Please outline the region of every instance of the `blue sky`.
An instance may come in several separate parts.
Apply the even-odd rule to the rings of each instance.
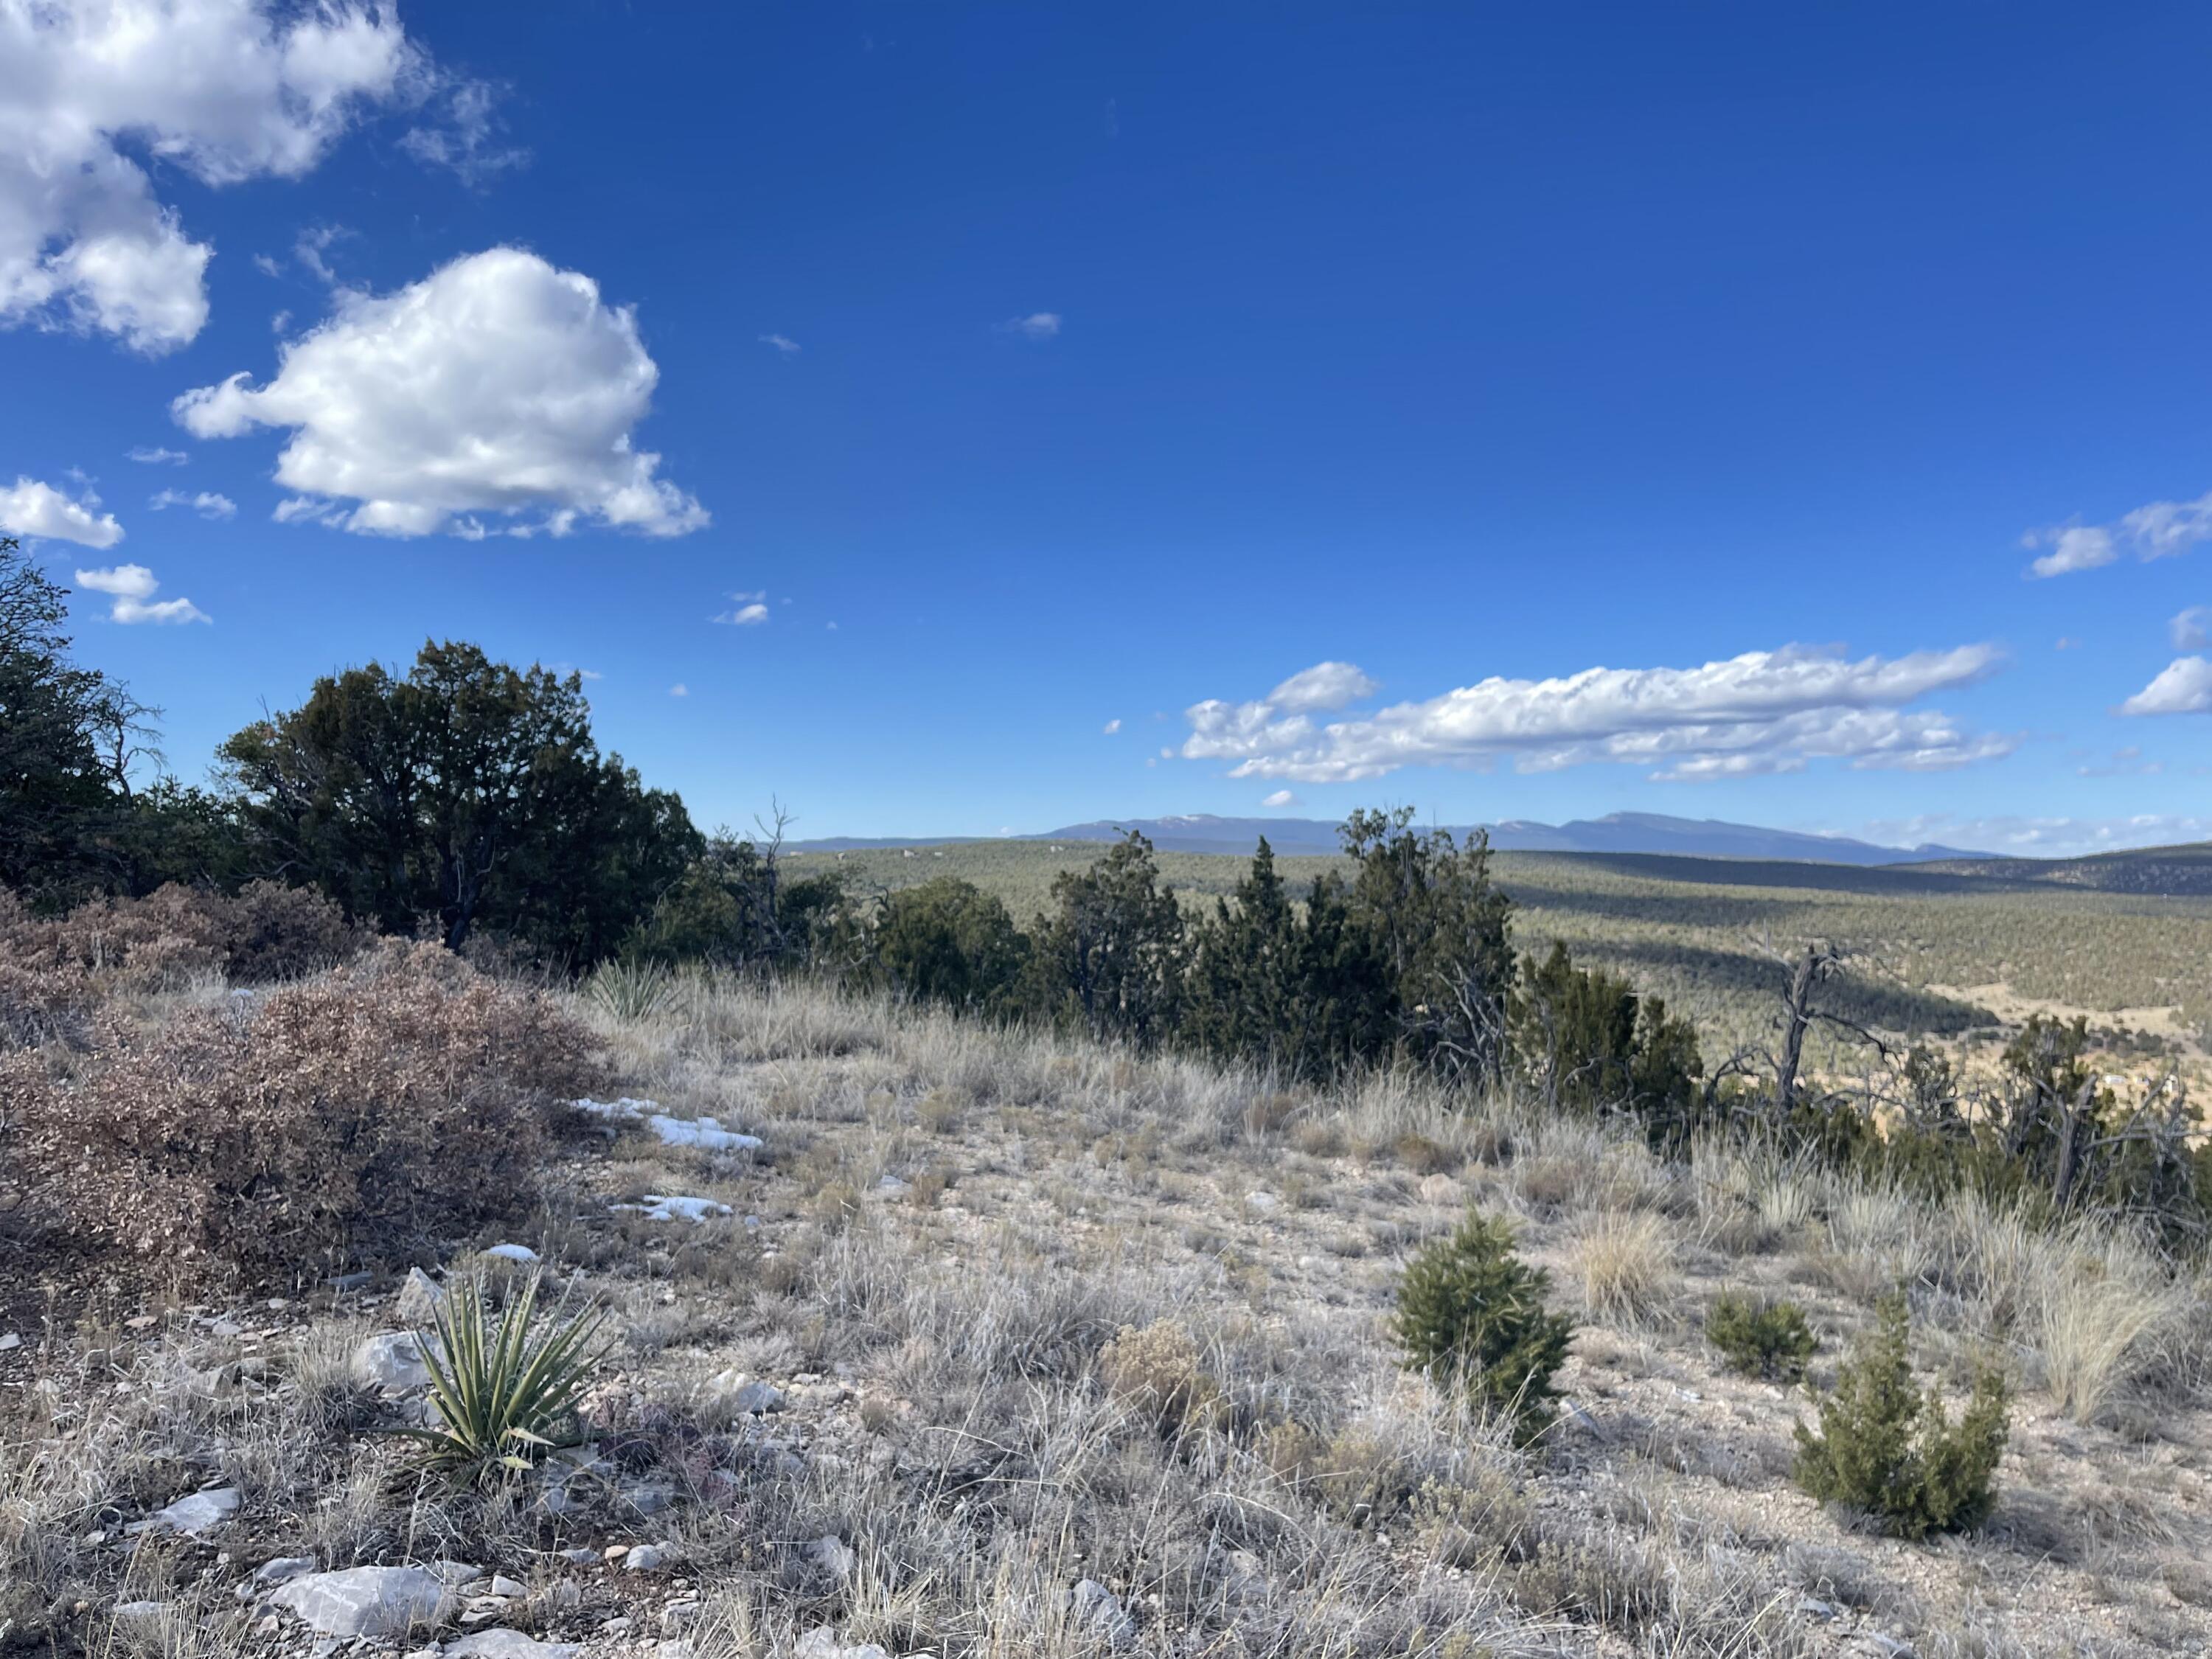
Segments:
[[[600,736],[714,824],[784,800],[805,833],[988,833],[1106,816],[1413,803],[1448,821],[1646,811],[2048,851],[2212,834],[2212,622],[2211,370],[2212,101],[2188,94],[2212,46],[2203,7],[601,6],[562,1],[298,15],[251,0],[130,0],[30,15],[0,0],[0,151],[44,158],[0,167],[0,520],[73,577],[81,653],[164,708],[170,763],[192,778],[220,738],[344,664],[407,659],[428,635],[586,671]]]

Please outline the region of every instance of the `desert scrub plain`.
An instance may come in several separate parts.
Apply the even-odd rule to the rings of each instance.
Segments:
[[[2120,1233],[2042,1230],[1966,1200],[1932,1208],[1835,1174],[1717,1146],[1665,1166],[1633,1134],[1495,1098],[1468,1105],[1389,1073],[1325,1090],[848,998],[811,984],[643,975],[586,994],[491,982],[447,957],[390,946],[250,996],[201,963],[117,980],[90,1012],[50,994],[46,1036],[12,1058],[0,1147],[7,1294],[0,1356],[0,1652],[172,1659],[240,1654],[1002,1656],[2119,1655],[2203,1651],[2212,1638],[2212,1325],[2200,1270],[2174,1271]],[[337,1036],[285,1054],[339,1101],[364,1033],[402,1031],[405,1112],[355,1111],[323,1125],[349,1175],[322,1211],[259,1224],[252,1179],[211,1183],[257,1247],[240,1276],[199,1212],[73,1242],[40,1227],[48,1183],[24,1152],[107,1066],[137,1064],[185,1103],[229,1085],[207,1047],[231,1031],[281,1096],[272,1044],[307,1010]],[[1918,1544],[1885,1537],[1793,1486],[1791,1432],[1887,1291],[1907,1289],[1917,1375],[1960,1401],[1978,1364],[2002,1363],[2018,1392],[1993,1514],[1980,1530]],[[544,1301],[603,1310],[608,1339],[580,1405],[589,1443],[482,1487],[440,1480],[393,1429],[423,1414],[403,1334],[464,1281],[504,1297],[536,1271]],[[1508,1221],[1574,1328],[1555,1422],[1530,1444],[1402,1368],[1389,1324],[1407,1261],[1473,1206]],[[1798,1302],[1817,1340],[1803,1386],[1733,1373],[1704,1338],[1705,1312],[1725,1295]],[[307,1573],[400,1569],[433,1626],[321,1638],[293,1612]],[[486,1153],[453,1117],[426,1138],[410,1126],[444,1098],[534,1139],[530,1163],[487,1183],[420,1161]],[[120,1138],[92,1161],[130,1185],[70,1188],[116,1217],[157,1216],[167,1152]],[[362,1279],[327,1218],[343,1211],[392,1242]],[[554,1103],[573,1064],[601,1099],[653,1102],[599,1115]],[[406,1188],[427,1167],[439,1205]]]
[[[1492,871],[1514,902],[1516,943],[1540,953],[1555,939],[1568,945],[1577,961],[1616,972],[1696,1023],[1709,1056],[1760,1040],[1768,1030],[1784,970],[1766,951],[1809,939],[1831,941],[1850,954],[1851,973],[1837,986],[1838,1010],[1866,1026],[1941,1048],[1962,1063],[1987,1065],[2028,1015],[2089,1016],[2100,1056],[2116,1072],[2146,1076],[2170,1061],[2196,1082],[2212,1082],[2212,901],[2193,848],[2041,864],[2007,861],[1884,868],[1650,855],[1495,853]],[[1020,841],[797,854],[793,871],[841,870],[862,890],[893,890],[939,876],[959,876],[1000,898],[1020,921],[1050,906],[1052,879],[1097,857],[1100,843]],[[1249,860],[1221,854],[1158,853],[1160,874],[1195,909],[1233,891]],[[1284,856],[1276,866],[1296,894],[1323,872],[1349,872],[1345,859]],[[1852,1045],[1820,1038],[1813,1056],[1823,1070],[1845,1077],[1864,1062]]]

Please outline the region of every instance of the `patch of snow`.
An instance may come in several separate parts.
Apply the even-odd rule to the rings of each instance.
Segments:
[[[576,1109],[619,1121],[641,1123],[667,1146],[698,1147],[708,1151],[759,1151],[765,1143],[758,1137],[726,1129],[712,1115],[688,1121],[658,1112],[657,1103],[625,1097],[612,1102],[599,1102],[586,1098],[572,1102]]]
[[[616,1211],[637,1213],[648,1221],[670,1221],[680,1218],[696,1223],[709,1216],[726,1216],[732,1213],[732,1206],[704,1197],[647,1194],[637,1204],[617,1203],[610,1206]]]

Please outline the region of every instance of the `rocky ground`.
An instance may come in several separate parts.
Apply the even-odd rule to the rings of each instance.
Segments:
[[[2171,1281],[2123,1240],[2043,1235],[1978,1210],[1933,1212],[1805,1170],[1717,1157],[1675,1170],[1600,1128],[1497,1109],[1449,1112],[1414,1087],[1378,1079],[1344,1097],[989,1032],[805,992],[686,989],[641,1018],[594,1013],[629,1098],[577,1113],[536,1216],[504,1236],[462,1240],[412,1273],[207,1304],[135,1291],[58,1296],[0,1340],[0,1564],[19,1578],[0,1653],[537,1656],[931,1655],[2149,1654],[2212,1649],[2212,1451],[2203,1284]],[[1809,1385],[1823,1385],[1878,1294],[1909,1284],[1923,1374],[1956,1387],[1980,1355],[2000,1354],[2021,1386],[1996,1516],[1980,1534],[1920,1545],[1885,1539],[1802,1496],[1788,1474],[1808,1392],[1729,1373],[1702,1339],[1702,1311],[1721,1291],[1759,1288],[1801,1301],[1823,1339]],[[548,1298],[606,1310],[616,1340],[586,1399],[587,1442],[504,1488],[458,1491],[419,1474],[410,1443],[380,1431],[421,1418],[424,1376],[410,1334],[464,1274],[500,1289],[538,1272]],[[1510,1214],[1578,1328],[1557,1426],[1527,1449],[1399,1367],[1384,1324],[1406,1255],[1474,1205]]]

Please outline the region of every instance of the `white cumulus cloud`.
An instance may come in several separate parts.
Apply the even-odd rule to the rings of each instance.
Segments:
[[[19,536],[61,539],[102,550],[123,540],[125,532],[112,513],[99,513],[99,497],[89,493],[74,498],[40,481],[20,475],[13,487],[0,487],[0,532]]]
[[[643,347],[632,309],[603,304],[596,283],[522,250],[503,246],[460,258],[387,296],[340,291],[331,319],[281,347],[276,376],[259,387],[244,373],[183,394],[171,406],[178,422],[199,438],[234,437],[261,425],[290,429],[275,477],[295,495],[278,506],[278,520],[327,522],[356,532],[398,536],[568,533],[579,520],[658,536],[682,535],[710,521],[696,498],[657,475],[659,456],[633,447],[632,429],[647,414],[659,370]],[[508,520],[487,526],[479,513]]]
[[[2136,716],[2212,712],[2212,659],[2191,654],[2174,659],[2141,691],[2121,703],[2118,712],[2124,715]]]
[[[76,570],[75,580],[78,586],[110,596],[112,603],[109,620],[124,624],[148,623],[167,624],[210,622],[210,618],[187,599],[182,598],[156,601],[152,597],[161,586],[148,568],[132,562],[112,568]]]
[[[150,498],[149,506],[158,512],[172,506],[190,507],[203,517],[212,520],[230,519],[236,514],[236,502],[219,493],[204,491],[194,493],[165,489]]]
[[[1506,759],[1522,772],[1540,772],[1601,762],[1646,766],[1657,779],[1696,781],[1799,770],[1812,758],[1840,758],[1860,769],[1940,769],[2009,754],[2016,738],[1969,732],[1942,713],[1905,708],[1929,694],[1972,684],[1998,670],[2002,658],[1993,647],[1976,645],[1899,657],[1848,659],[1837,653],[1791,645],[1690,668],[1594,669],[1542,681],[1491,678],[1427,699],[1321,725],[1300,701],[1322,684],[1340,691],[1366,678],[1349,665],[1328,664],[1292,677],[1268,697],[1237,703],[1208,699],[1185,711],[1191,730],[1180,751],[1184,758],[1233,762],[1229,775],[1326,783],[1375,779],[1411,764],[1486,768]]]
[[[718,623],[740,627],[761,625],[769,621],[770,614],[768,605],[761,599],[742,594],[732,595],[734,600],[740,601],[729,611],[715,616],[712,620]]]
[[[168,351],[194,338],[207,319],[204,272],[214,248],[188,234],[179,212],[156,195],[155,173],[173,168],[210,187],[307,174],[366,108],[418,100],[439,82],[429,60],[406,38],[392,7],[369,0],[323,0],[305,7],[266,0],[0,0],[0,326],[33,322],[107,333],[146,353]]]
[[[1302,804],[1299,798],[1289,788],[1277,789],[1264,798],[1261,803],[1264,808],[1282,809],[1297,806]]]

